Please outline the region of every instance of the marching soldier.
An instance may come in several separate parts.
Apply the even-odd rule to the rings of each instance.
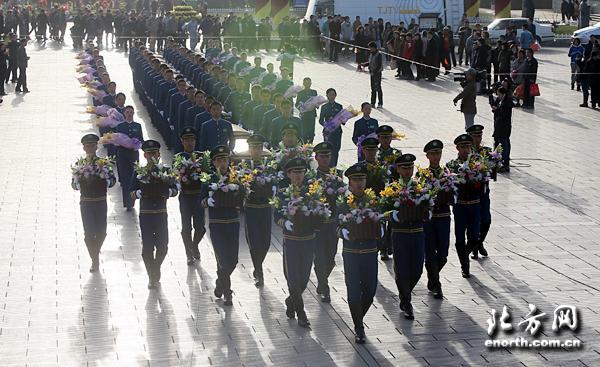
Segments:
[[[461,266],[461,273],[464,278],[470,278],[470,266],[469,253],[478,243],[481,218],[481,192],[473,190],[468,190],[466,185],[462,185],[459,189],[458,198],[453,210],[455,225],[455,233],[456,241],[455,245]],[[458,154],[457,158],[448,162],[445,166],[454,173],[458,173],[459,169],[464,163],[468,161],[472,151],[473,138],[467,134],[460,134],[454,141]]]
[[[302,136],[301,130],[302,122],[299,118],[292,115],[293,110],[293,106],[291,100],[283,99],[280,105],[281,115],[271,121],[272,125],[269,130],[271,133],[270,138],[270,143],[272,147],[276,146],[281,142],[282,138],[281,133],[282,129],[287,125],[292,124],[296,124],[297,135],[298,137]]]
[[[321,107],[319,119],[319,123],[323,125],[328,121],[337,115],[343,108],[341,104],[334,101],[337,96],[336,89],[330,88],[326,90],[326,95],[328,102]],[[327,140],[333,145],[331,164],[332,168],[333,167],[337,166],[339,152],[341,148],[342,132],[341,126],[337,128],[329,135]]]
[[[481,212],[480,217],[480,225],[479,240],[477,246],[472,251],[472,258],[477,259],[479,254],[487,258],[488,253],[484,246],[484,242],[490,229],[491,223],[490,192],[489,181],[485,186],[482,196],[481,195],[480,208]],[[483,159],[487,159],[492,151],[492,147],[483,146],[481,145],[484,126],[480,125],[473,125],[466,130],[469,135],[473,138],[473,144],[472,149],[473,153],[480,155]],[[495,181],[497,172],[494,170],[491,175]]]
[[[388,125],[381,125],[376,129],[377,139],[379,143],[378,159],[381,164],[383,164],[391,170],[394,176],[396,173],[395,162],[398,157],[402,155],[402,151],[391,146],[391,142],[393,138],[394,131],[392,127]],[[388,222],[386,226],[386,231],[381,243],[381,247],[380,251],[382,260],[389,260],[389,256],[393,254],[393,247],[391,241],[391,228]]]
[[[246,236],[254,269],[253,273],[256,287],[262,287],[264,283],[263,267],[262,266],[270,247],[272,218],[271,207],[268,197],[260,197],[252,191],[245,203],[246,218],[245,222]],[[250,155],[250,159],[244,163],[253,169],[259,165],[265,165],[267,158],[263,157],[263,147],[266,140],[263,136],[256,134],[251,136],[247,139]]]
[[[351,240],[352,234],[345,224],[340,223],[338,232],[343,241],[344,272],[347,289],[347,299],[354,325],[356,343],[361,344],[365,343],[365,337],[363,319],[372,304],[376,292],[378,269],[377,255],[378,251],[378,242],[376,238],[365,240]],[[367,174],[365,166],[361,164],[355,164],[346,170],[345,174],[349,181],[349,188],[353,198],[353,207],[346,201],[339,206],[338,211],[340,215],[348,214],[354,209],[364,209],[368,204],[369,199],[365,194]]]
[[[140,199],[140,209],[139,220],[142,238],[142,256],[149,279],[148,289],[155,289],[160,285],[161,273],[161,266],[167,254],[168,248],[168,218],[166,204],[168,198],[176,196],[178,192],[175,182],[162,182],[158,184],[150,182],[149,177],[146,183],[144,177],[138,178],[139,174],[133,177],[131,188],[131,197],[134,203],[136,199]],[[164,172],[166,167],[161,168],[157,165],[160,158],[160,143],[154,140],[147,140],[141,145],[147,164],[146,169],[150,172]]]
[[[370,117],[371,109],[371,104],[367,102],[361,103],[361,110],[364,116],[354,122],[354,126],[353,135],[352,139],[355,145],[358,145],[360,139],[368,136],[373,133],[375,133],[379,125],[377,120]],[[358,156],[359,161],[364,159],[362,156]]]
[[[442,202],[442,197],[438,194],[434,201],[431,219],[424,224],[425,238],[425,267],[427,271],[428,280],[427,287],[433,294],[434,298],[439,299],[443,299],[443,294],[439,274],[447,262],[450,237],[450,226],[451,222],[450,203],[446,202]],[[443,178],[446,172],[440,165],[440,161],[442,156],[443,144],[440,140],[432,140],[425,145],[424,151],[429,162],[428,173],[425,179],[434,179],[438,180]]]
[[[91,164],[95,170],[102,170],[103,166],[105,167],[104,171],[105,177],[95,176],[92,178],[73,180],[72,185],[73,189],[81,191],[80,203],[80,207],[84,231],[84,238],[92,263],[89,272],[95,272],[99,270],[99,253],[106,236],[107,220],[107,204],[106,197],[107,189],[115,185],[115,176],[110,162],[99,162],[101,159],[96,154],[99,138],[96,134],[87,134],[82,137],[81,142],[86,155],[81,164],[86,165]],[[76,168],[80,162],[74,167]]]
[[[183,183],[179,197],[179,206],[181,215],[182,227],[181,234],[185,249],[188,265],[193,265],[195,261],[200,260],[200,254],[198,246],[206,232],[205,227],[205,214],[204,209],[201,205],[201,189],[192,185]],[[203,153],[194,150],[197,139],[197,132],[194,128],[188,127],[184,127],[180,134],[180,140],[183,147],[183,152],[175,154],[186,159],[191,159],[193,154],[198,157]],[[194,232],[192,236],[192,227]]]
[[[208,188],[206,185],[203,190],[203,199],[202,203],[204,207],[208,207],[210,235],[217,263],[217,277],[214,294],[218,299],[224,296],[224,305],[229,306],[233,305],[232,298],[231,281],[230,277],[238,262],[239,244],[239,208],[231,207],[216,207],[214,199],[208,195]],[[223,145],[219,145],[210,152],[210,157],[215,170],[214,175],[221,177],[228,174],[230,163],[230,152],[229,148]]]
[[[421,277],[423,269],[425,240],[422,221],[412,221],[399,217],[395,210],[392,215],[392,223],[391,227],[392,243],[394,250],[394,267],[396,284],[399,291],[400,305],[400,309],[403,311],[405,319],[414,320],[414,316],[413,307],[411,301],[411,293]],[[407,185],[411,180],[413,175],[415,156],[411,154],[404,154],[396,159],[396,167],[400,182]]]
[[[337,221],[335,213],[335,202],[330,202],[331,217],[325,220],[323,225],[316,233],[315,244],[314,269],[318,282],[316,293],[321,296],[321,302],[327,303],[331,303],[330,292],[330,288],[328,282],[328,278],[335,266],[335,258],[337,251],[338,238],[336,233],[337,229]],[[316,171],[317,179],[322,178],[330,173],[330,166],[331,154],[333,147],[331,143],[327,142],[323,142],[316,145],[313,149],[318,166]],[[341,171],[335,170],[337,175],[341,176]]]
[[[290,318],[298,317],[298,325],[302,327],[309,327],[310,323],[307,318],[304,308],[304,303],[302,297],[302,293],[306,288],[310,275],[313,258],[315,242],[315,234],[314,230],[303,233],[294,232],[294,226],[298,224],[288,219],[279,211],[275,211],[274,217],[275,221],[283,230],[283,250],[284,272],[287,282],[289,294],[285,301],[286,307],[286,315]],[[307,169],[307,164],[305,160],[301,158],[294,158],[287,162],[284,169],[291,185],[295,189],[299,189],[306,185],[305,177]],[[284,201],[282,190],[280,190],[279,195],[282,201]]]

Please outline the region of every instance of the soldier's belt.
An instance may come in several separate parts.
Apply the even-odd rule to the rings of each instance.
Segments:
[[[239,217],[235,217],[237,218],[225,219],[213,219],[209,218],[209,224],[225,224],[238,223],[239,221]]]
[[[140,210],[140,214],[158,214],[167,213],[167,209],[165,208],[161,209],[152,210],[148,209],[142,209]]]
[[[441,218],[450,217],[451,215],[450,211],[445,213],[436,213],[432,214],[432,218]]]
[[[180,192],[184,195],[193,195],[200,194],[201,192],[201,190],[197,189],[199,190],[183,190]]]
[[[475,199],[477,200],[459,200],[458,199],[457,204],[466,205],[471,205],[480,203],[480,199]]]
[[[271,205],[267,203],[265,204],[252,203],[246,202],[246,205],[244,205],[248,208],[256,208],[258,209],[269,208]]]
[[[298,236],[288,235],[284,234],[283,237],[285,239],[297,241],[302,241],[311,240],[315,238],[315,234],[313,233],[314,234],[303,236]]]
[[[344,253],[359,254],[363,254],[374,253],[378,252],[378,248],[376,246],[375,248],[361,249],[348,248],[344,247],[343,250]]]
[[[418,233],[423,232],[423,226],[416,228],[392,228],[391,231],[393,233]]]
[[[326,219],[322,222],[325,224],[329,224],[338,222],[335,220],[337,219],[327,218],[329,219]]]
[[[87,197],[81,196],[80,198],[80,202],[94,202],[105,201],[106,199],[106,195],[102,196],[96,197]]]

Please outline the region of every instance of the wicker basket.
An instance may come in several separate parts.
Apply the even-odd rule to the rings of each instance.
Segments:
[[[105,196],[107,192],[107,181],[96,176],[91,176],[93,177],[83,178],[80,181],[80,188],[81,194],[85,197],[96,197]]]
[[[157,198],[161,197],[164,198],[169,198],[169,188],[170,186],[168,182],[161,181],[160,179],[156,181],[152,181],[148,183],[141,183],[140,187],[142,195],[142,198]]]
[[[349,231],[349,237],[350,241],[355,241],[378,240],[381,238],[381,223],[378,221],[366,220],[359,224],[353,223],[348,225],[347,227]]]
[[[215,207],[220,208],[237,208],[242,206],[243,200],[240,194],[240,191],[233,191],[225,192],[218,190],[213,192],[212,198],[214,199],[215,203]]]
[[[424,204],[419,205],[415,206],[402,205],[397,209],[399,213],[398,212],[398,217],[400,221],[404,223],[409,222],[422,222],[429,219],[429,211],[430,209],[428,205]]]
[[[438,192],[436,197],[435,200],[435,204],[438,205],[449,205],[454,204],[455,200],[455,198],[454,191],[441,191],[439,192]]]
[[[312,234],[316,229],[320,228],[323,222],[322,218],[318,216],[311,215],[307,216],[301,213],[297,213],[293,219],[293,228],[292,235],[297,236],[307,236]]]

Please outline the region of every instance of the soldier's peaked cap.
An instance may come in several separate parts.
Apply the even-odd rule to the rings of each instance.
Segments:
[[[473,125],[466,129],[466,132],[471,135],[480,135],[483,133],[484,127],[484,126],[476,124],[477,125]]]
[[[142,143],[142,147],[141,147],[144,152],[150,152],[157,151],[159,150],[161,146],[159,142],[154,140],[147,140]]]
[[[290,170],[304,170],[307,168],[307,164],[305,160],[301,158],[295,158],[290,160],[286,163],[285,168],[286,172]]]
[[[363,164],[357,163],[350,167],[344,172],[345,176],[349,178],[363,178],[367,176],[367,169],[365,165]]]
[[[388,125],[380,125],[376,130],[376,134],[381,135],[392,135],[394,131],[392,127]]]
[[[83,144],[96,143],[99,141],[99,137],[95,134],[85,134],[81,139],[81,143]]]
[[[467,144],[471,144],[473,143],[473,139],[470,135],[466,134],[462,134],[455,138],[454,143],[456,145]]]
[[[443,145],[442,141],[435,139],[433,140],[432,140],[426,144],[423,151],[426,153],[432,151],[440,151],[443,149]]]
[[[197,130],[191,127],[186,127],[181,131],[180,136],[182,138],[188,136],[192,136],[196,138],[197,136]]]
[[[413,166],[416,159],[415,155],[408,153],[407,154],[403,154],[398,157],[395,161],[395,164],[402,167],[408,167]]]
[[[223,145],[220,145],[211,150],[210,154],[210,158],[213,159],[225,156],[229,156],[230,152],[229,148],[228,147]]]
[[[322,142],[314,146],[313,150],[315,154],[324,154],[331,153],[333,149],[333,145],[329,142]]]

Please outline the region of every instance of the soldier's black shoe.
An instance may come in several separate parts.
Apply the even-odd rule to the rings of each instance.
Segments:
[[[157,287],[156,283],[152,281],[151,280],[148,284],[148,289],[156,289]]]
[[[298,318],[298,324],[300,327],[307,328],[310,326],[310,323],[307,318],[305,314],[303,315],[299,315]]]
[[[443,292],[441,286],[442,285],[440,285],[432,291],[434,299],[443,299]]]
[[[483,243],[479,246],[479,254],[480,252],[481,256],[486,257],[488,256],[488,253],[486,249],[484,248]]]
[[[427,289],[432,292],[433,292],[435,287],[434,286],[433,282],[429,279],[428,280],[427,285]]]
[[[194,265],[195,261],[193,257],[189,257],[187,260],[187,265],[189,266]]]
[[[223,296],[223,290],[219,280],[218,278],[215,283],[215,287],[214,292],[215,297],[220,298]]]
[[[355,343],[360,344],[365,344],[366,340],[365,338],[364,328],[360,328],[355,330]]]
[[[292,301],[290,297],[289,297],[285,299],[286,309],[286,316],[291,319],[294,318],[295,318],[295,309],[294,309]]]
[[[231,306],[233,305],[232,298],[232,293],[230,292],[227,294],[225,294],[223,305],[227,306]]]
[[[401,309],[403,312],[404,317],[409,320],[414,320],[414,317],[413,308],[411,304],[412,303],[407,303],[402,307],[401,305]]]
[[[463,278],[470,278],[470,273],[469,271],[461,270],[461,274]]]
[[[89,269],[89,272],[92,273],[97,272],[99,269],[99,263],[94,261]]]
[[[328,293],[324,294],[322,294],[321,297],[321,301],[324,303],[331,303],[331,301],[330,294]]]
[[[478,259],[478,249],[476,249],[472,251],[471,259]]]
[[[381,256],[381,260],[386,261],[390,260],[390,258],[387,253],[382,253]]]
[[[320,284],[318,284],[316,288],[316,293],[320,295],[323,294],[323,291]]]
[[[261,287],[264,285],[264,279],[262,275],[258,275],[260,276],[255,277],[255,286],[260,288]]]

